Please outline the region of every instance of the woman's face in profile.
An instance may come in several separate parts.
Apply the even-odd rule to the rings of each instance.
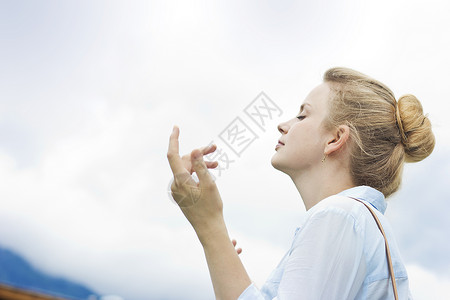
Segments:
[[[328,111],[328,101],[330,93],[330,89],[327,83],[323,83],[311,91],[302,104],[299,113],[293,118],[285,122],[279,124],[278,129],[282,135],[278,140],[283,144],[278,144],[275,150],[276,152],[273,156],[271,162],[273,167],[289,175],[306,172],[322,162],[324,155],[324,148],[331,136],[323,127],[322,122],[326,116]]]

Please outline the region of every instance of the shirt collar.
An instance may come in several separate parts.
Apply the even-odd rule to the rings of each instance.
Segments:
[[[367,186],[358,186],[343,191],[338,194],[339,195],[351,197],[369,202],[370,204],[383,214],[384,214],[386,209],[387,205],[384,195],[379,191],[371,187]]]

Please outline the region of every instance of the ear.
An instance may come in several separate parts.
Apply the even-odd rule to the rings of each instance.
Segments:
[[[338,128],[331,132],[330,139],[328,140],[324,150],[324,154],[328,156],[332,154],[333,153],[338,153],[338,151],[343,149],[347,142],[349,138],[350,134],[350,129],[348,125],[340,125]]]

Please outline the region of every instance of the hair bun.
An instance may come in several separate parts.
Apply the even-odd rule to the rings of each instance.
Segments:
[[[424,115],[422,106],[419,100],[413,95],[408,94],[400,97],[397,103],[397,109],[396,116],[405,149],[406,159],[407,162],[418,162],[430,155],[434,148],[435,144],[435,138],[431,128],[431,123],[428,118]]]

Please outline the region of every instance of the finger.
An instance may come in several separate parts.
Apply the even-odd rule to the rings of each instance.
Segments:
[[[203,161],[203,156],[200,151],[201,150],[195,149],[191,152],[191,159],[194,170],[196,172],[200,182],[209,183],[213,181],[208,171],[204,159]]]
[[[173,173],[175,176],[175,174],[184,173],[185,171],[183,167],[181,159],[179,155],[179,143],[178,139],[179,135],[179,128],[175,125],[169,139],[169,145],[167,155],[168,160]]]
[[[191,160],[190,154],[186,154],[188,155],[184,155],[181,159],[183,165],[186,170],[188,170],[189,174],[192,174],[194,171]],[[212,169],[216,168],[219,164],[218,161],[209,161],[205,160],[205,163],[208,169]]]
[[[205,161],[207,168],[216,168],[218,166],[218,162],[216,161],[211,162],[207,161]]]
[[[202,155],[207,155],[213,152],[217,149],[217,146],[214,144],[213,144],[202,148],[201,151],[204,154]]]
[[[205,156],[215,151],[217,147],[214,143],[213,145],[206,146],[201,148],[201,151],[203,154]],[[186,154],[181,157],[181,160],[186,162],[190,164],[191,163],[191,159],[190,154]],[[214,161],[205,160],[205,161],[207,164],[208,167],[208,162],[212,162]]]

